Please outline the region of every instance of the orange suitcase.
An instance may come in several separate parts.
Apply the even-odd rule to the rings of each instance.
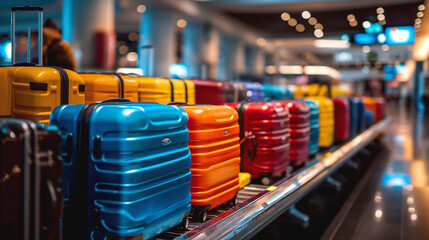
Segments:
[[[85,83],[85,104],[93,103],[108,99],[119,98],[123,98],[128,99],[135,102],[138,102],[138,84],[136,80],[131,77],[127,76],[123,76],[116,73],[80,73],[80,75],[83,79]]]
[[[373,98],[369,97],[362,97],[362,99],[365,105],[365,109],[372,112],[374,116],[378,115],[375,113],[377,112],[376,107],[376,102]]]
[[[240,187],[239,183],[240,161],[239,127],[238,122],[238,113],[232,108],[227,106],[205,105],[178,105],[186,111],[189,117],[188,125],[189,133],[189,148],[191,152],[191,158],[192,162],[191,169],[191,200],[192,210],[191,214],[195,220],[205,222],[207,215],[207,211],[227,202],[231,205],[235,205],[237,200],[236,194]]]

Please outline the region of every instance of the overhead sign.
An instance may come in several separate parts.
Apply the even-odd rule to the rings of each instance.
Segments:
[[[390,45],[405,44],[411,44],[415,42],[415,31],[413,26],[402,26],[398,27],[392,27],[386,28],[385,34],[386,36],[386,43]]]
[[[375,44],[376,42],[376,36],[374,35],[363,33],[359,33],[354,35],[354,42],[359,45],[366,45]]]

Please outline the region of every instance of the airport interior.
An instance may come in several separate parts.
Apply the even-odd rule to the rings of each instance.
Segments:
[[[63,240],[224,239],[321,239],[326,240],[367,239],[429,239],[429,123],[429,53],[429,0],[412,0],[1,0],[0,5],[0,240]]]

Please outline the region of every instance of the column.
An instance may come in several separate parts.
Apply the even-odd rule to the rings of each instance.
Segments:
[[[191,79],[193,77],[201,79],[204,65],[203,52],[203,48],[204,38],[206,34],[203,25],[195,22],[188,22],[187,26],[183,30],[183,44],[182,61],[188,68],[188,75]]]
[[[169,66],[175,62],[175,43],[177,39],[177,28],[174,14],[175,13],[168,9],[164,9],[154,6],[148,6],[146,11],[142,14],[140,26],[140,36],[138,45],[139,47],[139,65],[143,70],[144,75],[153,76],[169,76]]]
[[[97,45],[95,43],[96,34],[103,34],[109,43],[101,42],[102,47],[112,48],[111,40],[115,33],[114,25],[115,19],[114,4],[114,0],[93,0],[89,1],[85,0],[63,0],[62,17],[62,33],[63,39],[71,43],[74,49],[75,56],[80,70],[89,68],[94,66],[94,57],[96,54]],[[97,49],[97,51],[101,51],[107,55],[107,58],[112,58],[112,49]]]
[[[222,35],[221,39],[220,48],[219,62],[218,73],[218,79],[221,80],[233,80],[235,79],[237,74],[236,69],[236,60],[237,52],[238,40],[231,36],[226,35]]]

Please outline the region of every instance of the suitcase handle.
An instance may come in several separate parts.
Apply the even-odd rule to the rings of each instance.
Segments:
[[[48,204],[50,204],[50,208],[51,212],[49,221],[48,222],[46,228],[47,226],[48,231],[52,231],[52,230],[54,227],[56,215],[58,211],[57,210],[58,200],[56,196],[55,195],[56,190],[52,181],[48,180],[45,183],[45,184],[47,188],[49,198],[48,200]]]
[[[16,63],[12,65],[14,66],[37,66],[37,64],[28,62],[23,62],[21,63]]]
[[[256,155],[257,149],[257,144],[256,137],[254,135],[248,134],[239,142],[240,145],[245,143],[247,140],[251,139],[252,141],[253,149],[251,153],[248,149],[247,151],[247,155],[250,161],[253,161]]]
[[[104,103],[119,102],[132,102],[132,101],[128,99],[119,98],[115,98],[113,99],[109,99],[100,101],[97,103]]]
[[[190,104],[183,102],[170,102],[165,105],[183,106],[190,106]]]

